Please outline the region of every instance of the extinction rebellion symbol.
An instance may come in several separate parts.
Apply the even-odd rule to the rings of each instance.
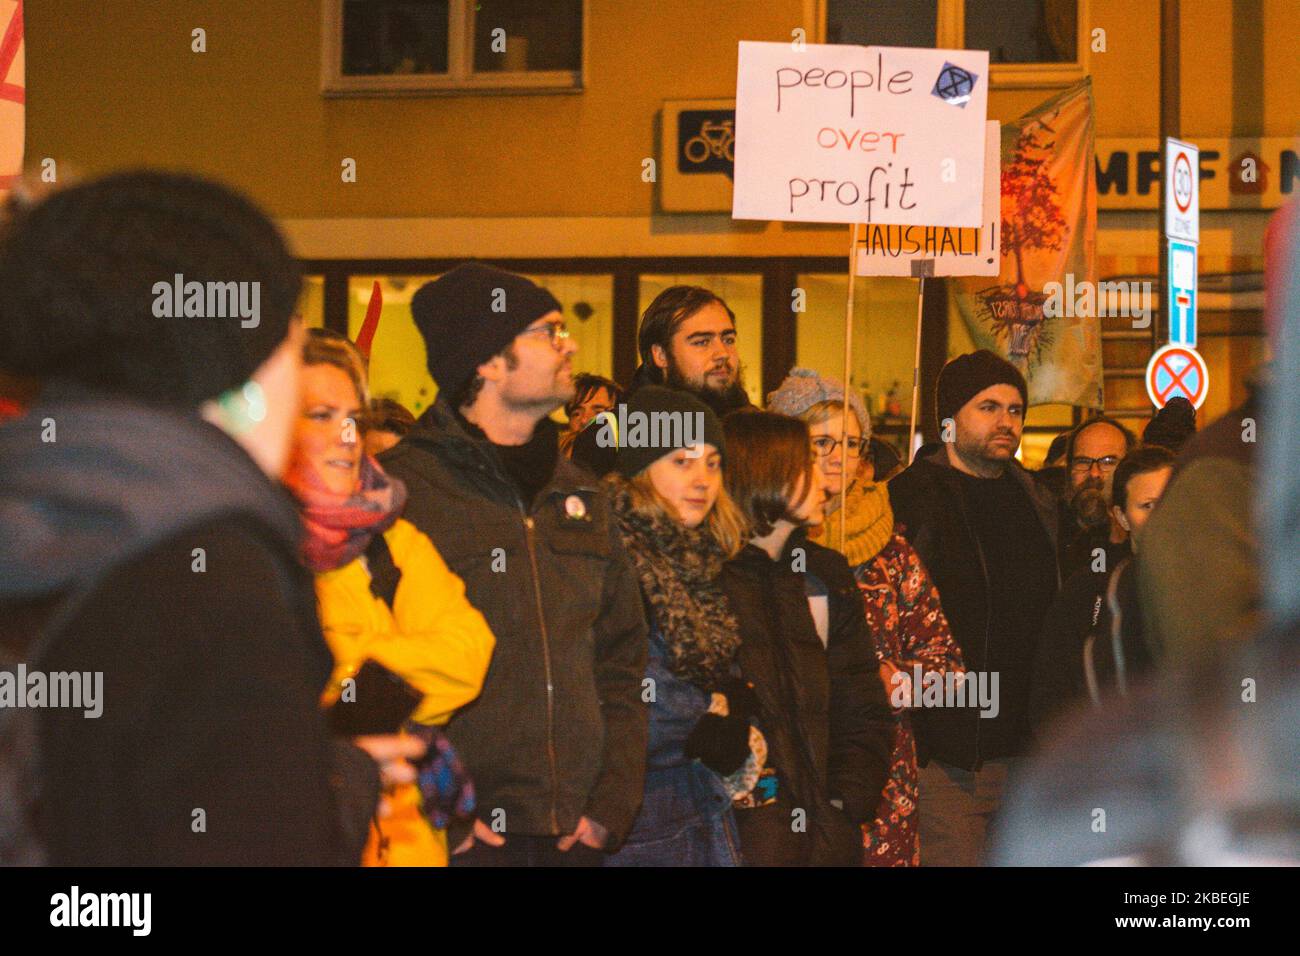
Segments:
[[[949,62],[945,62],[932,89],[932,94],[950,104],[964,108],[970,99],[977,76]]]

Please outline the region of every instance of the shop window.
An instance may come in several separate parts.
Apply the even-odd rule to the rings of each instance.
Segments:
[[[910,425],[915,344],[917,287],[914,280],[895,278],[859,278],[855,290],[850,385],[860,391],[871,413],[875,432],[902,452]],[[805,293],[805,311],[796,314],[796,364],[838,379],[843,379],[844,329],[847,283],[845,274],[800,274],[795,287]]]
[[[324,323],[324,277],[319,275],[308,275],[303,278],[302,287],[296,313],[302,320],[307,327],[322,327]]]
[[[330,95],[367,95],[536,90],[571,90],[581,87],[585,12],[583,0],[324,0],[322,90]]]
[[[677,285],[693,285],[707,288],[723,300],[735,315],[738,348],[744,385],[751,401],[757,405],[763,405],[762,383],[762,275],[753,274],[643,274],[640,278],[638,316],[642,314],[656,296],[669,287]]]

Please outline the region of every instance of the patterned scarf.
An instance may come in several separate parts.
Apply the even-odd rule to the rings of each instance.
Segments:
[[[614,512],[626,551],[633,563],[654,627],[660,632],[668,650],[667,664],[673,674],[703,689],[712,690],[727,678],[741,642],[739,625],[717,580],[726,556],[705,523],[691,530],[664,513],[648,515],[634,511],[627,488],[618,486],[613,495]]]
[[[314,572],[319,573],[342,567],[363,553],[374,535],[384,532],[396,522],[405,503],[406,489],[401,482],[386,475],[372,457],[362,455],[359,486],[349,495],[342,495],[329,491],[317,472],[301,458],[295,456],[282,480],[299,501],[299,510],[306,533],[301,552],[305,564]]]
[[[846,527],[847,544],[840,546],[840,517],[838,509],[827,512],[825,522],[810,536],[820,544],[843,553],[851,567],[856,567],[876,556],[890,540],[893,534],[894,520],[886,484],[880,481],[867,484],[855,484],[849,488]]]

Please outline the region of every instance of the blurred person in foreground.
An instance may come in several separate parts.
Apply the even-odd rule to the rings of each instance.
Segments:
[[[768,398],[768,409],[806,421],[816,456],[817,475],[827,497],[825,519],[811,539],[845,555],[862,597],[885,692],[897,700],[889,777],[872,823],[864,828],[864,860],[868,866],[919,865],[921,860],[915,739],[908,711],[916,667],[938,677],[964,669],[942,609],[938,593],[915,550],[896,528],[885,483],[874,481],[874,459],[867,453],[871,436],[870,419],[857,392],[850,392],[846,434],[844,428],[844,390],[840,382],[797,367]],[[840,508],[846,507],[844,540],[840,535]]]
[[[7,658],[48,673],[103,675],[99,713],[76,708],[0,709],[0,853],[7,862],[47,862],[58,865],[356,864],[379,798],[380,770],[394,783],[414,775],[401,756],[419,756],[424,746],[392,737],[358,740],[371,754],[330,736],[319,701],[330,673],[330,655],[317,622],[311,576],[296,560],[301,529],[292,500],[275,481],[285,468],[297,407],[303,329],[292,317],[299,291],[299,268],[272,223],[248,200],[215,183],[169,173],[130,171],[56,192],[12,223],[0,247],[0,363],[45,385],[26,415],[0,425],[0,615]],[[183,302],[169,294],[184,281]]]
[[[362,447],[368,391],[364,359],[348,340],[309,332],[303,354],[300,412],[295,424],[293,449],[284,482],[297,499],[305,531],[302,552],[304,563],[314,572],[321,625],[336,662],[327,703],[343,708],[357,699],[343,694],[345,684],[368,659],[383,665],[424,695],[410,719],[421,729],[441,725],[480,692],[495,641],[481,613],[466,600],[463,582],[450,571],[428,538],[399,516],[405,501],[405,486],[388,476]],[[366,865],[447,866],[446,822],[464,796],[406,783],[389,788],[387,813],[372,822],[363,861]],[[432,745],[430,757],[453,767],[458,764],[442,735],[417,730]],[[442,768],[421,767],[421,783],[437,779]]]
[[[1239,572],[1218,578],[1225,562],[1243,550],[1194,567],[1183,564],[1157,580],[1172,590],[1158,606],[1142,605],[1146,621],[1179,598],[1211,615],[1188,641],[1171,647],[1150,681],[1110,707],[1086,712],[1059,729],[1025,769],[1000,822],[992,862],[1004,865],[1158,865],[1237,866],[1300,865],[1300,736],[1300,575],[1300,437],[1294,428],[1275,428],[1256,434],[1249,460],[1262,470],[1259,482],[1242,483],[1243,455],[1230,451],[1229,436],[1247,437],[1238,409],[1201,449],[1190,443],[1180,463],[1184,468],[1201,459],[1200,476],[1188,485],[1207,503],[1215,493],[1203,480],[1236,475],[1231,486],[1218,486],[1218,495],[1241,490],[1247,497],[1207,516],[1211,540],[1243,539],[1239,503],[1250,516],[1261,560],[1251,567],[1259,586],[1244,586]],[[1278,373],[1265,392],[1253,391],[1249,402],[1271,422],[1300,421],[1300,297],[1300,243],[1292,231],[1269,250],[1269,324]],[[1187,515],[1183,508],[1171,509],[1171,497],[1183,478],[1177,472],[1142,533],[1138,564],[1147,563],[1158,520]],[[1195,552],[1202,529],[1193,522],[1183,529],[1183,544]],[[1294,224],[1297,204],[1293,202],[1272,221]],[[1211,611],[1203,592],[1229,607]]]

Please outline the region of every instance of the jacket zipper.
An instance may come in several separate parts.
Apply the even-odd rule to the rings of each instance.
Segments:
[[[554,685],[548,635],[540,586],[540,578],[535,550],[534,533],[535,521],[528,513],[522,499],[516,491],[514,496],[525,530],[525,538],[529,556],[539,626],[543,642],[543,655],[547,697],[547,749],[551,781],[550,821],[552,833],[558,836],[561,832],[558,822],[557,800],[558,796],[558,781],[557,760],[554,742]],[[485,463],[483,453],[479,452],[478,468],[485,473],[501,479],[489,457]],[[513,489],[513,484],[506,480],[505,484]]]
[[[963,523],[969,535],[975,543],[985,587],[984,591],[986,603],[985,631],[983,645],[983,667],[988,668],[988,650],[992,617],[991,598],[991,586],[981,542],[971,526],[968,517],[964,492],[958,484],[959,500]],[[980,717],[976,716],[976,723],[974,772],[982,769],[982,758],[980,748]]]
[[[538,618],[542,639],[547,698],[547,747],[551,778],[551,796],[550,819],[552,831],[557,836],[560,832],[557,809],[558,785],[557,762],[554,743],[554,688],[548,631],[546,627],[534,538],[535,521],[525,510],[520,500],[520,510],[523,517],[526,541],[531,565]]]

